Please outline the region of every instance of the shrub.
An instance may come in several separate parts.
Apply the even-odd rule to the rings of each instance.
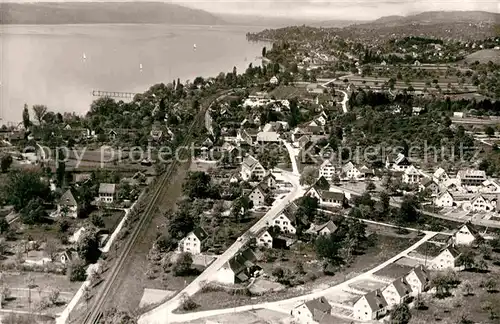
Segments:
[[[73,262],[69,267],[68,276],[69,274],[69,280],[73,282],[76,281],[85,281],[86,279],[86,271],[85,266],[83,262]]]

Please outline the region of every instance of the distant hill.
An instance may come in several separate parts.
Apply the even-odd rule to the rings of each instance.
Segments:
[[[430,25],[435,24],[458,23],[491,24],[500,22],[500,14],[482,11],[430,11],[407,16],[391,16],[383,17],[368,23],[360,25],[389,27],[394,26],[417,24]]]
[[[162,24],[182,24],[215,25],[225,23],[222,19],[212,14],[202,10],[193,9],[174,4],[158,2],[59,2],[9,3],[1,2],[0,7],[0,24],[87,24],[110,23],[139,23]]]

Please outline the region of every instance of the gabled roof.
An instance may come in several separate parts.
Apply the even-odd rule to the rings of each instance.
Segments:
[[[329,167],[333,167],[335,168],[333,164],[330,160],[326,159],[328,160],[326,160],[321,164],[320,168]]]
[[[437,185],[434,180],[435,179],[431,178],[424,177],[424,179],[422,179],[421,184],[422,186],[427,187],[434,184],[435,185]]]
[[[256,261],[256,257],[252,250],[249,248],[245,249],[245,250],[237,252],[236,255],[231,258],[228,262],[228,264],[232,271],[237,275],[248,268],[253,266],[255,261]]]
[[[369,306],[373,312],[377,311],[384,308],[388,306],[387,302],[383,296],[380,290],[381,289],[377,289],[368,293],[361,297],[361,298],[365,298]]]
[[[250,169],[252,169],[260,162],[252,156],[251,155],[247,155],[249,156],[245,157],[242,163],[242,165]]]
[[[406,296],[412,292],[411,286],[408,283],[404,277],[401,277],[395,280],[391,283],[395,288],[400,297]]]
[[[322,297],[305,302],[305,306],[310,310],[310,312],[314,314],[314,310],[318,310],[324,313],[330,313],[332,308],[328,301],[327,301],[325,297],[322,296]]]
[[[400,153],[398,153],[398,154],[395,160],[394,159],[394,164],[399,165],[409,165],[410,163],[406,156],[404,154]]]
[[[331,233],[335,232],[338,227],[332,222],[334,221],[329,220],[328,222],[321,224],[317,225],[315,224],[311,224],[310,228],[306,231],[312,233],[317,233],[326,228],[328,228],[330,232]]]
[[[440,198],[445,195],[447,194],[451,196],[453,199],[453,195],[447,190],[445,190],[443,191],[438,194],[438,198]]]
[[[411,165],[403,172],[407,175],[417,175],[421,176],[421,173],[412,165]]]
[[[368,168],[366,165],[364,165],[359,168],[359,170],[360,172],[366,174],[374,174],[374,173],[373,169]]]
[[[445,251],[449,251],[453,258],[456,258],[461,254],[457,249],[450,245],[448,245],[448,246],[442,249],[440,254],[444,252]]]
[[[323,190],[319,190],[319,193],[322,199],[329,199],[340,200],[344,200],[345,198],[345,197],[344,193],[340,192],[336,192]]]
[[[115,184],[105,183],[101,183],[99,186],[99,193],[107,193],[114,194],[115,192],[116,186]]]
[[[69,207],[77,206],[77,202],[72,193],[71,190],[68,189],[61,197],[59,201],[59,205],[64,206],[71,206]]]
[[[415,274],[421,283],[426,283],[430,281],[430,279],[429,274],[428,274],[426,269],[421,265],[419,265],[412,270]]]
[[[446,175],[447,174],[445,170],[443,168],[440,167],[434,172],[433,176],[434,178],[438,178],[438,179],[444,175]]]
[[[192,232],[200,241],[204,241],[208,236],[208,235],[204,229],[200,227],[196,227]]]

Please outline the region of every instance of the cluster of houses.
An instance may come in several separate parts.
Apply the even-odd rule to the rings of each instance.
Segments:
[[[65,217],[76,218],[78,217],[81,205],[82,204],[78,203],[71,189],[67,189],[60,198],[57,204],[56,209],[51,215],[53,217],[57,217],[61,216]],[[98,190],[98,194],[95,198],[95,202],[101,202],[107,204],[113,203],[116,199],[116,184],[106,183],[101,183]]]
[[[413,297],[427,290],[430,285],[430,278],[426,269],[422,266],[417,266],[409,272],[387,284],[384,288],[371,291],[361,296],[353,305],[353,316],[355,320],[364,321],[368,321],[377,320],[387,314],[389,310],[402,303],[408,302]],[[291,315],[295,322],[301,324],[311,324],[334,323],[338,320],[332,316],[332,306],[325,297],[320,297],[315,299],[303,302],[299,304],[291,311]]]

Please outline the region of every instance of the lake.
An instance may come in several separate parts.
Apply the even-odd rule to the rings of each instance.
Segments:
[[[257,31],[256,27],[236,26],[212,26],[146,25],[6,25],[0,26],[0,106],[3,123],[20,121],[23,105],[45,104],[51,111],[85,113],[94,98],[91,94],[93,90],[129,92],[142,92],[155,83],[168,83],[175,79],[192,80],[197,76],[216,76],[221,72],[231,72],[235,65],[242,72],[250,63],[261,64],[257,56],[261,55],[261,50],[264,44],[248,42],[244,34],[249,31]]]

